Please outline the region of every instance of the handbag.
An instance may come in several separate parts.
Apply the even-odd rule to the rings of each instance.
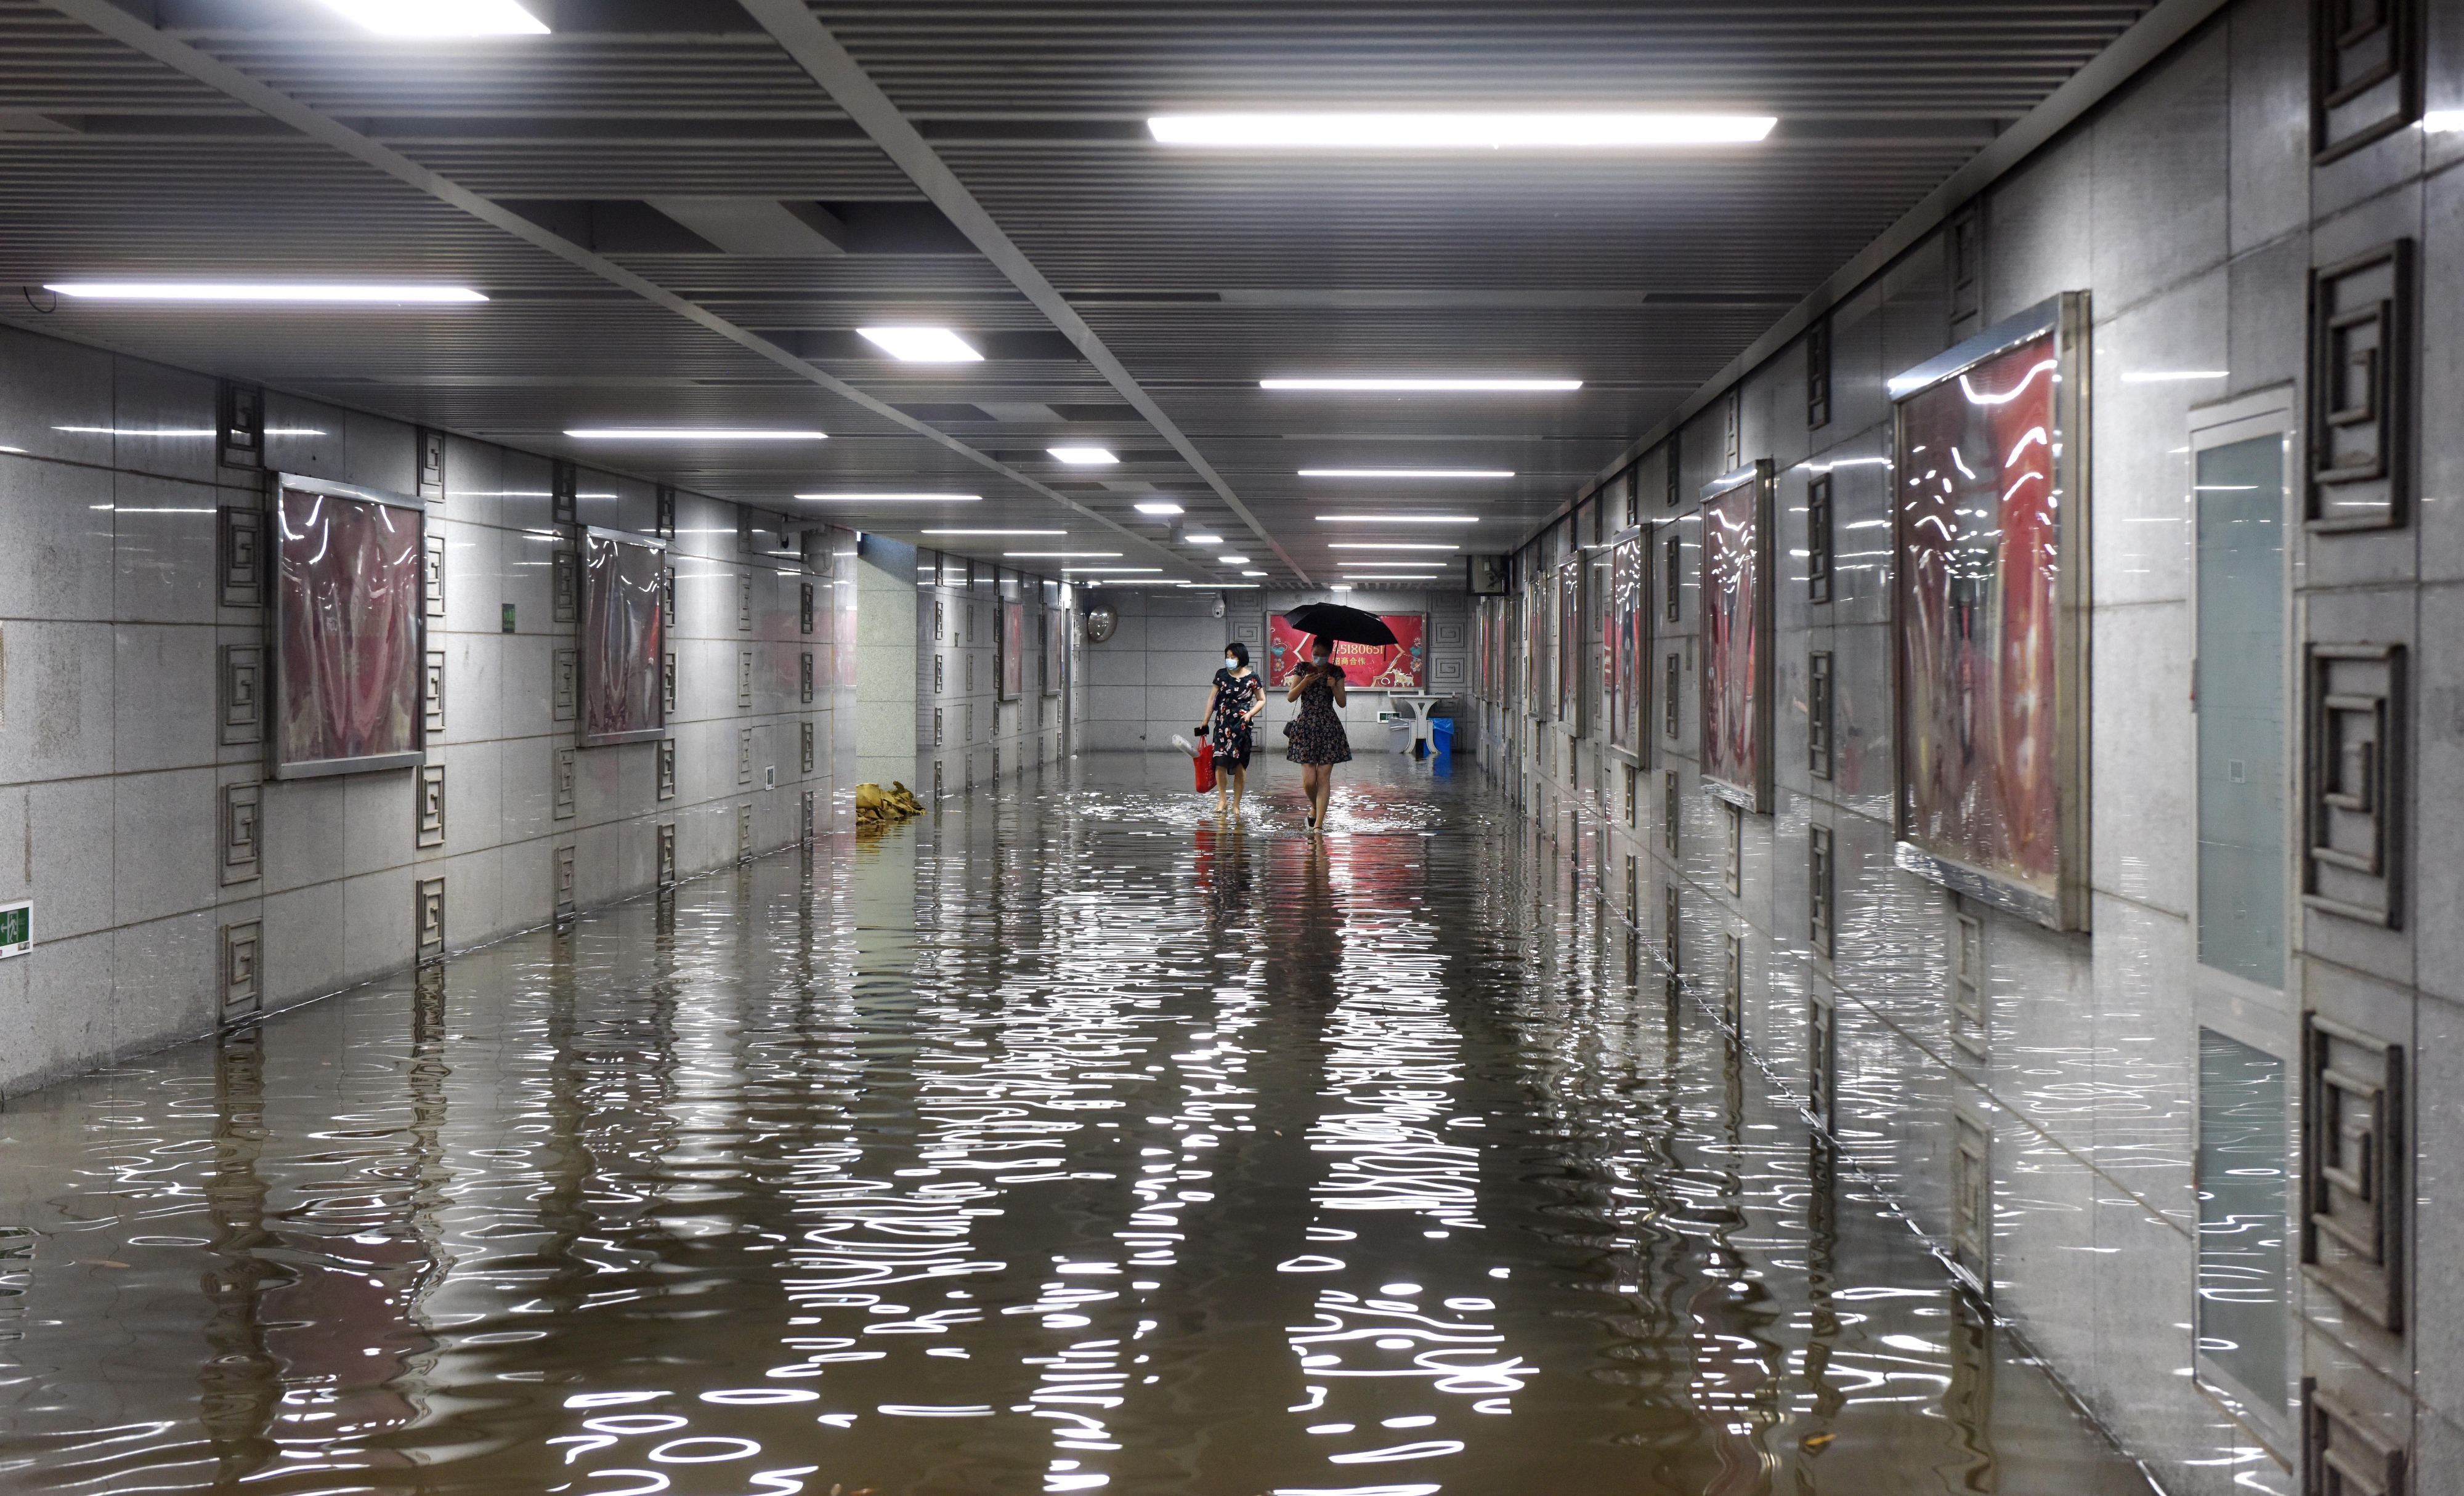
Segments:
[[[1216,787],[1217,772],[1212,751],[1201,746],[1200,751],[1194,757],[1196,792],[1201,794],[1211,791]]]

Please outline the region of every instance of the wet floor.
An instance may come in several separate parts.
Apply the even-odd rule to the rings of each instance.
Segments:
[[[1272,770],[1241,822],[1221,825],[1187,793],[1180,760],[1092,757],[870,840],[776,858],[454,960],[437,982],[381,984],[15,1101],[0,1120],[0,1489],[22,1491],[760,1493],[2145,1493],[2147,1487],[2011,1342],[1962,1306],[1938,1265],[1695,1007],[1676,1005],[1478,775],[1376,759],[1346,769],[1330,837],[1303,837],[1296,777]]]

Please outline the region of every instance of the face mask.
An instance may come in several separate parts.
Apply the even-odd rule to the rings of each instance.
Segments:
[[[1224,661],[1226,669],[1238,669],[1240,662],[1236,657],[1227,656]]]

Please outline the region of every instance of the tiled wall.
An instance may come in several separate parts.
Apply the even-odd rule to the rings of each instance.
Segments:
[[[1071,642],[1075,616],[1063,608],[1059,583],[980,562],[922,551],[915,561],[915,788],[920,796],[953,795],[1001,782],[1066,759],[1067,663],[1062,680],[1046,684],[1043,629],[1057,628]],[[1012,701],[999,699],[997,638],[1004,601],[1023,605],[1020,695]]]
[[[33,899],[33,949],[0,964],[0,1091],[12,1091],[407,966],[414,957],[415,886],[442,879],[443,941],[457,950],[655,885],[662,826],[673,827],[673,871],[680,877],[798,839],[807,793],[820,829],[832,825],[845,677],[832,640],[852,622],[852,536],[838,531],[817,551],[827,575],[790,574],[797,561],[743,556],[735,507],[683,494],[675,498],[673,783],[663,783],[659,742],[580,749],[557,681],[576,627],[554,581],[573,530],[555,521],[548,460],[461,438],[446,442],[443,489],[427,510],[445,544],[442,615],[428,619],[430,659],[442,655],[442,730],[430,732],[427,772],[442,771],[442,825],[420,825],[416,768],[308,780],[270,781],[249,709],[248,652],[264,647],[262,609],[225,605],[217,511],[262,509],[263,473],[220,465],[214,380],[13,331],[0,331],[0,900]],[[269,392],[265,468],[411,495],[420,487],[413,429],[396,422]],[[659,522],[653,487],[583,470],[577,485],[578,522],[647,534]]]
[[[1830,1113],[1838,1143],[1946,1253],[1965,1228],[1985,1234],[1991,1295],[2103,1421],[2176,1492],[2299,1491],[2303,1459],[2409,1465],[2413,1492],[2464,1488],[2464,1283],[2443,1252],[2464,1211],[2452,1180],[2464,1138],[2464,1073],[2449,1055],[2464,1018],[2456,892],[2464,687],[2447,631],[2464,617],[2464,447],[2451,416],[2464,391],[2464,137],[2406,125],[2354,152],[2312,156],[2311,8],[2294,0],[2243,0],[2205,26],[1973,204],[1972,278],[1934,236],[1835,309],[1829,422],[1812,424],[1804,342],[1785,348],[1683,427],[1673,507],[1663,444],[1638,468],[1656,650],[1680,657],[1677,732],[1661,734],[1661,654],[1647,672],[1649,743],[1630,757],[1492,703],[1485,762],[1699,1001],[1727,1011],[1733,951],[1743,1036],[1773,1072]],[[1889,581],[1891,410],[1883,381],[2002,319],[2065,291],[2090,293],[2089,933],[2057,933],[1954,894],[1895,867]],[[2296,903],[2290,991],[2278,1005],[2222,997],[2195,972],[2190,457],[2195,407],[2274,392],[2296,412],[2289,556],[2295,645],[2398,647],[2419,666],[2379,719],[2410,756],[2372,809],[2411,883],[2386,923]],[[2397,1159],[2367,1199],[2289,1191],[2288,1262],[2302,1256],[2302,1200],[2384,1242],[2383,1258],[2333,1287],[2291,1265],[2285,1415],[2209,1395],[2193,1373],[2201,1029],[2230,1034],[2281,1064],[2290,1155],[2252,1161],[2299,1175],[2304,1115],[2329,1128],[2311,1163],[2343,1169],[2376,1147]],[[2314,339],[2310,274],[2402,238],[2418,249],[2416,347],[2382,409],[2420,403],[2417,503],[2390,528],[2304,533],[2299,522],[2301,417]],[[1757,457],[1776,468],[1775,807],[1735,819],[1699,784],[1696,719],[1702,485]],[[1808,598],[1808,480],[1831,477],[1837,568],[1828,603]],[[1833,772],[1811,772],[1808,660],[1824,649],[1836,670]],[[1966,917],[1982,951],[1981,1023],[1954,1011],[1951,962]],[[1812,844],[1818,827],[1834,845],[1833,950],[1815,948]],[[2289,774],[2288,886],[2299,892],[2317,782]],[[2305,715],[2336,710],[2328,685],[2293,671],[2287,709],[2296,764]],[[2431,60],[2464,55],[2464,8],[2433,5],[2422,45]],[[1663,617],[1662,544],[1681,546],[1676,620]],[[1983,1156],[1988,1189],[1959,1199],[1963,1154]],[[1833,1089],[1815,1061],[1825,1017],[1837,1032]],[[2317,773],[2360,785],[2348,752]],[[2431,108],[2455,80],[2430,65]],[[2321,1065],[2365,1069],[2356,1091]],[[1524,558],[1553,564],[1559,536]]]
[[[1175,733],[1186,738],[1197,726],[1227,641],[1246,644],[1255,669],[1266,671],[1266,617],[1312,601],[1338,601],[1375,612],[1427,614],[1431,693],[1463,693],[1468,680],[1468,600],[1455,591],[1300,592],[1236,590],[1102,588],[1087,597],[1119,609],[1119,625],[1107,643],[1087,646],[1088,709],[1078,745],[1090,750],[1155,751],[1168,749]],[[1387,749],[1409,739],[1390,737],[1376,715],[1388,705],[1385,693],[1353,691],[1343,715],[1355,754]],[[1282,723],[1298,709],[1272,692],[1258,728],[1256,754],[1279,759],[1283,751]],[[1468,753],[1475,744],[1477,728],[1467,696],[1456,693],[1433,711],[1457,722],[1456,751]]]

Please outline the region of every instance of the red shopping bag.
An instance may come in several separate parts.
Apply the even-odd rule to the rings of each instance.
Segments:
[[[1217,773],[1211,748],[1202,745],[1194,757],[1196,792],[1201,794],[1214,790],[1216,786]]]

